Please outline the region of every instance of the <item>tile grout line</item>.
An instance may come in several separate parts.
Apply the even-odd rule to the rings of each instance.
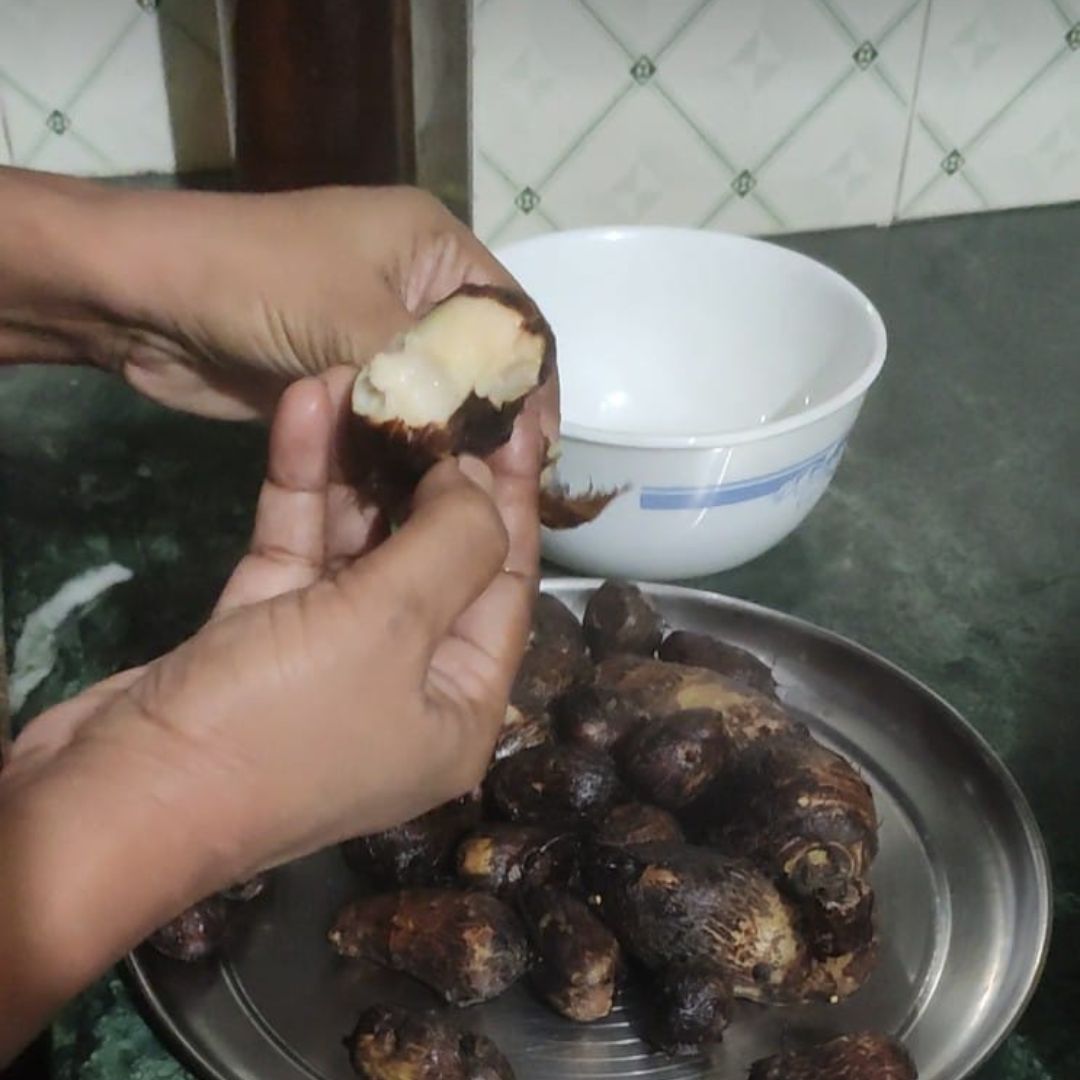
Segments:
[[[655,59],[657,60],[674,45],[713,2],[713,0],[703,0],[700,4],[668,38],[665,42],[659,45],[656,51]]]
[[[913,89],[909,106],[907,123],[902,146],[900,162],[889,221],[894,223],[900,219],[902,196],[914,134],[926,57],[933,0],[925,0],[925,7],[915,70]]]
[[[997,123],[1008,113],[1019,100],[1023,97],[1059,63],[1070,54],[1069,46],[1062,46],[1036,73],[1032,75],[1018,91],[990,117],[968,141],[963,149],[963,153],[974,149]]]
[[[567,163],[572,156],[599,127],[622,101],[637,87],[631,79],[629,84],[621,88],[616,95],[573,140],[565,149],[563,153],[551,168],[537,182],[537,188],[541,189],[549,183]]]
[[[55,107],[66,116],[80,97],[92,84],[101,73],[108,62],[146,14],[139,12],[132,16],[77,86],[62,103]],[[50,133],[47,129],[32,146],[26,158],[26,163],[31,164],[50,139]],[[102,163],[111,168],[113,164],[108,158],[95,148],[96,155]],[[85,147],[87,142],[84,136],[79,141]]]
[[[1051,4],[1061,17],[1067,30],[1072,28],[1075,23],[1070,12],[1063,8],[1060,0],[1050,0]]]
[[[693,118],[663,84],[663,80],[657,77],[652,80],[652,84],[656,91],[669,105],[672,109],[692,130],[722,165],[734,176],[738,174],[739,170],[737,166],[721,147],[714,143],[712,139],[705,133]]]

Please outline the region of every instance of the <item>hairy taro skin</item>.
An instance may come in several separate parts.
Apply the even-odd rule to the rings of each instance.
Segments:
[[[659,659],[689,666],[709,669],[771,697],[776,697],[776,686],[770,667],[749,651],[708,635],[689,631],[677,630],[670,633],[661,644],[657,654]]]
[[[172,959],[188,962],[196,962],[211,958],[219,952],[228,935],[230,923],[230,904],[221,895],[213,895],[191,906],[150,935],[148,942],[156,951]]]
[[[707,709],[691,709],[642,724],[619,745],[616,756],[624,779],[641,799],[676,813],[691,805],[707,792],[732,757],[732,747],[718,714]]]
[[[917,1080],[917,1072],[911,1057],[899,1042],[883,1034],[866,1032],[841,1036],[809,1049],[784,1052],[755,1062],[751,1068],[748,1080]]]
[[[437,1012],[407,1009],[399,1006],[378,1004],[365,1009],[345,1043],[353,1069],[365,1080],[514,1080],[513,1070],[496,1046],[486,1037],[458,1030]]]
[[[453,877],[456,850],[460,838],[481,820],[481,807],[478,795],[473,794],[448,802],[406,823],[378,833],[349,839],[341,844],[342,854],[349,867],[379,889],[434,885],[446,882]]]
[[[409,974],[438,992],[448,1004],[462,1007],[496,998],[524,974],[528,964],[528,943],[518,917],[503,902],[485,892],[442,889],[415,889],[363,898],[342,908],[328,936],[340,955],[375,962]]]
[[[520,898],[519,907],[538,959],[531,970],[531,979],[536,990],[552,1008],[568,1019],[584,1023],[596,1021],[610,1015],[614,1004],[620,967],[620,951],[616,938],[584,902],[564,890],[549,885],[525,891]]]
[[[645,1037],[652,1047],[673,1056],[696,1053],[720,1041],[730,1021],[734,999],[730,982],[721,970],[708,964],[690,963],[671,966],[657,976],[645,1025]]]
[[[620,787],[614,763],[608,755],[585,747],[568,745],[551,745],[525,750],[499,762],[489,771],[484,785],[489,807],[507,821],[545,825],[554,829],[574,827],[602,816],[617,799]]]
[[[600,661],[607,657],[624,654],[647,656],[654,655],[663,635],[664,621],[641,590],[631,583],[609,579],[593,593],[586,606],[583,618],[585,637],[593,660]]]
[[[627,952],[651,970],[664,970],[672,964],[699,963],[722,970],[731,981],[734,996],[762,1002],[798,1000],[810,963],[808,950],[798,931],[798,913],[767,878],[750,863],[689,845],[658,843],[625,848],[596,848],[586,868],[587,882],[599,898],[601,915]]]
[[[673,814],[657,806],[638,802],[629,802],[614,807],[597,826],[592,835],[595,842],[602,845],[618,847],[660,842],[683,843],[685,838],[681,826]]]

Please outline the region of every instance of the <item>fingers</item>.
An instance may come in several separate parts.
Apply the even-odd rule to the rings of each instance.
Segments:
[[[296,382],[283,394],[271,429],[267,474],[259,498],[250,550],[231,576],[216,608],[218,614],[310,585],[321,576],[325,560],[327,504],[331,434],[331,406],[326,390],[320,380],[308,378]]]
[[[509,547],[506,529],[492,498],[494,481],[487,467],[473,459],[444,461],[429,471],[415,492],[412,512],[402,527],[367,557],[347,568],[337,579],[344,592],[357,601],[361,618],[365,609],[386,611],[391,630],[402,635],[402,648],[417,648],[426,666],[430,653],[466,608],[482,593],[504,566]]]
[[[539,574],[538,484],[543,445],[535,418],[520,417],[510,442],[491,459],[495,503],[507,533],[508,548],[503,571],[454,624],[452,635],[439,644],[430,662],[432,671],[453,679],[474,703],[496,703],[499,717],[524,650]]]

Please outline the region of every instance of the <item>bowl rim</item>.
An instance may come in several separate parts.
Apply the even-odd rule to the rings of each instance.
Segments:
[[[683,236],[705,237],[731,246],[764,248],[792,262],[806,264],[855,301],[867,317],[873,339],[870,361],[844,388],[813,407],[784,418],[754,427],[683,435],[642,433],[592,427],[564,421],[561,426],[561,438],[594,444],[648,449],[657,448],[719,448],[761,441],[812,425],[864,396],[882,371],[888,348],[888,335],[881,315],[865,293],[839,272],[813,258],[771,241],[723,231],[680,226],[650,225],[606,225],[553,231],[500,245],[493,252],[500,259],[520,249],[548,246],[566,239],[615,242],[632,241],[648,237]]]

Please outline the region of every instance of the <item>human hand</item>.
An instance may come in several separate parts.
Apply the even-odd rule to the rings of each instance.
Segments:
[[[412,514],[397,534],[357,561],[374,539],[367,508],[333,506],[329,469],[334,407],[324,382],[307,378],[286,391],[272,432],[269,472],[259,502],[251,551],[236,569],[209,624],[182,647],[143,669],[118,676],[33,721],[15,743],[12,770],[74,766],[111,776],[110,786],[145,791],[149,801],[206,823],[204,891],[350,835],[393,825],[473,787],[484,773],[525,638],[538,561],[535,481],[540,440],[526,423],[504,451],[496,477],[476,460],[444,462],[419,487]]]
[[[359,367],[445,297],[464,283],[517,286],[509,274],[479,240],[435,198],[415,188],[336,188],[254,196],[140,192],[116,203],[116,233],[156,237],[170,255],[153,268],[151,279],[125,280],[117,293],[138,328],[112,362],[134,388],[168,405],[206,415],[236,418],[269,413],[283,387],[295,378],[341,365]],[[558,433],[558,390],[556,378],[538,392],[535,405],[547,439],[554,442]]]

